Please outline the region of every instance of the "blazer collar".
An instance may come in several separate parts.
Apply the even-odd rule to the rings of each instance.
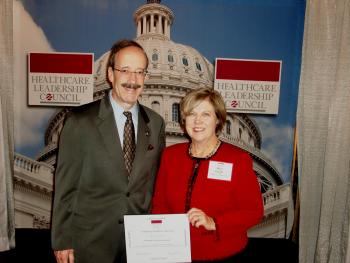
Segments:
[[[119,164],[119,166],[123,167],[124,161],[122,153],[122,146],[121,146],[118,132],[115,121],[113,110],[109,100],[108,95],[100,100],[98,115],[96,119],[96,125],[101,137],[102,142],[108,153],[113,163]],[[126,170],[124,167],[125,172],[126,174]],[[127,177],[126,180],[127,184]]]
[[[124,162],[122,151],[122,145],[121,145],[113,113],[113,110],[109,100],[109,96],[106,96],[100,100],[100,106],[98,116],[97,125],[100,132],[104,144],[111,158],[116,161],[123,164]],[[129,186],[131,186],[132,182],[137,179],[138,175],[142,174],[143,165],[138,165],[144,163],[144,158],[149,146],[149,140],[151,135],[151,131],[148,125],[150,121],[150,119],[144,107],[139,103],[139,116],[137,138],[137,142],[134,162],[133,163],[133,168],[131,173],[130,178]],[[126,179],[126,169],[123,169]]]
[[[99,113],[98,115],[99,117],[102,121],[110,117],[110,114],[113,114],[113,110],[109,100],[109,97],[107,93],[101,100]],[[148,114],[147,114],[143,105],[139,104],[139,102],[137,102],[139,107],[139,117],[142,116],[140,117],[144,120],[145,124],[148,124],[150,121]]]
[[[139,116],[137,138],[137,142],[134,161],[133,162],[133,166],[129,182],[129,188],[131,188],[135,182],[137,182],[144,172],[143,170],[144,168],[145,157],[148,150],[149,143],[151,134],[151,131],[148,125],[150,121],[150,120],[146,112],[144,107],[140,104],[139,105]]]

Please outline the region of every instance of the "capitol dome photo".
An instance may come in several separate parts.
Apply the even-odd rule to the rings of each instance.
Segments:
[[[171,38],[171,29],[175,20],[175,16],[171,9],[157,1],[148,0],[145,4],[139,7],[134,13],[133,17],[136,29],[136,35],[135,39],[145,50],[149,58],[148,75],[141,98],[140,103],[156,111],[164,118],[166,125],[166,146],[186,141],[179,123],[180,114],[179,105],[181,99],[190,90],[204,87],[213,88],[214,78],[214,66],[194,47],[174,42]],[[286,220],[289,213],[293,213],[289,207],[290,193],[290,184],[284,184],[280,173],[272,162],[262,153],[261,148],[263,138],[256,122],[246,114],[228,113],[226,123],[220,138],[221,140],[239,147],[249,153],[254,162],[253,168],[259,181],[264,201],[265,213],[263,222],[258,225],[249,232],[250,236],[285,237],[287,231]],[[55,167],[59,135],[69,108],[61,108],[50,119],[45,135],[45,146],[35,162],[52,167],[49,172],[53,173]],[[94,62],[94,101],[102,98],[111,87],[106,79],[106,63],[110,52],[106,52]],[[46,218],[40,219],[49,222],[50,218]]]

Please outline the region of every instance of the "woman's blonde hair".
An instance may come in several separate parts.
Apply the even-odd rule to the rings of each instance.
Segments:
[[[226,111],[225,104],[220,93],[215,90],[208,88],[201,88],[190,91],[185,97],[183,97],[180,103],[180,125],[186,134],[185,123],[185,119],[196,106],[206,99],[213,105],[217,119],[218,119],[218,123],[216,127],[216,134],[219,134],[222,130],[225,124],[226,118]]]

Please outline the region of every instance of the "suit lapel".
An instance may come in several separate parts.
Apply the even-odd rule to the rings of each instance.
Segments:
[[[97,127],[101,135],[102,140],[105,147],[107,151],[114,163],[120,164],[119,167],[123,167],[122,171],[125,173],[125,178],[127,179],[125,166],[124,165],[124,160],[122,150],[118,133],[116,126],[115,120],[112,107],[110,103],[108,95],[107,95],[101,100],[99,113],[97,121]]]
[[[112,160],[118,164],[117,166],[119,167],[118,172],[124,174],[120,177],[125,178],[127,184],[127,174],[124,162],[122,147],[120,143],[118,132],[116,127],[115,120],[112,107],[110,103],[108,95],[107,95],[101,100],[99,113],[96,124],[99,131],[101,135],[102,140],[105,147]],[[133,162],[133,166],[132,171],[130,176],[129,187],[131,186],[133,182],[137,181],[137,177],[141,174],[140,170],[144,167],[138,164],[143,164],[145,155],[148,149],[151,132],[148,126],[149,120],[148,116],[143,106],[139,104],[137,142],[136,147],[135,158]]]
[[[137,181],[137,177],[141,174],[144,174],[139,169],[143,169],[143,165],[137,165],[144,163],[144,159],[146,154],[149,143],[150,134],[151,132],[148,126],[149,120],[148,116],[145,110],[141,104],[139,104],[138,125],[137,140],[135,158],[133,162],[133,166],[130,178],[129,186],[130,184],[131,186],[132,182]]]

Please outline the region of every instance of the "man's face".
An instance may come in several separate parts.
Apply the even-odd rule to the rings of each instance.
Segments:
[[[110,67],[108,69],[108,77],[113,87],[112,94],[113,99],[126,110],[130,109],[137,101],[143,89],[145,77],[143,73],[146,69],[147,60],[142,50],[136,47],[132,46],[123,49],[118,52],[115,56],[115,62],[114,69]]]

